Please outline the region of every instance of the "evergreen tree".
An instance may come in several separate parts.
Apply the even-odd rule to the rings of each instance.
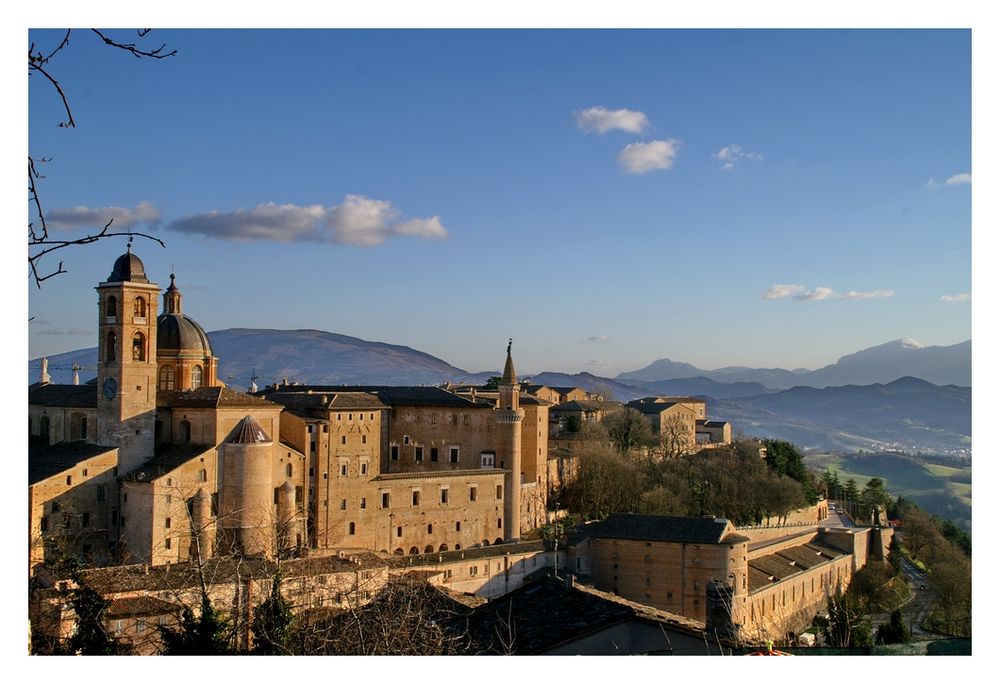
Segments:
[[[880,624],[877,630],[875,639],[877,644],[888,644],[909,643],[911,639],[910,631],[903,618],[901,610],[897,609],[892,612],[889,621],[884,623]]]
[[[289,604],[282,596],[280,590],[281,576],[277,575],[272,584],[271,592],[267,599],[254,610],[252,627],[253,631],[253,645],[250,653],[257,655],[285,655],[292,653],[291,634],[290,626],[294,617]]]
[[[189,607],[184,608],[179,629],[175,630],[165,626],[159,626],[165,655],[229,655],[237,653],[232,645],[232,635],[227,621],[212,606],[206,594],[202,594],[200,615],[196,618]]]
[[[111,602],[86,584],[78,575],[73,575],[77,586],[68,592],[69,601],[77,617],[76,630],[67,645],[69,653],[84,655],[114,655],[127,654],[131,651],[128,646],[107,632],[104,625],[104,615]]]
[[[844,499],[851,502],[855,502],[859,500],[859,492],[854,479],[849,479],[844,489]]]

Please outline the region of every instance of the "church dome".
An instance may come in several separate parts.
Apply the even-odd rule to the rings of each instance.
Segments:
[[[148,283],[149,281],[144,271],[144,266],[141,260],[131,252],[130,245],[128,252],[120,256],[115,262],[111,273],[108,278],[108,282],[129,282]]]
[[[190,317],[179,313],[162,313],[157,318],[157,356],[172,355],[179,355],[203,358],[211,358],[213,354],[208,336],[200,325]]]
[[[182,313],[182,294],[175,284],[175,277],[172,273],[170,285],[163,295],[164,300],[163,313],[157,317],[157,357],[178,357],[211,359],[213,355],[209,339],[201,326],[191,318]]]

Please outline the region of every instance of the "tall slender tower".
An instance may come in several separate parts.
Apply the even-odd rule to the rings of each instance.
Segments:
[[[97,439],[99,444],[119,447],[119,473],[126,473],[153,457],[156,401],[156,313],[158,286],[147,279],[141,260],[132,253],[130,244],[127,253],[118,258],[108,279],[97,286],[99,306]]]
[[[498,387],[500,404],[495,417],[498,428],[498,457],[502,459],[508,472],[505,478],[504,518],[504,541],[515,541],[519,539],[520,533],[521,487],[521,434],[524,412],[519,406],[519,387],[511,355],[512,339],[508,344],[506,361],[503,375]]]

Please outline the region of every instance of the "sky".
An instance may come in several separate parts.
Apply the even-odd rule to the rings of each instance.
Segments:
[[[320,330],[410,346],[469,371],[499,369],[510,336],[520,373],[587,371],[609,377],[665,357],[710,369],[731,365],[815,369],[862,348],[906,337],[928,345],[950,345],[972,337],[972,33],[960,30],[155,30],[138,42],[178,52],[165,60],[142,60],[105,46],[89,30],[76,30],[49,70],[64,87],[77,127],[58,127],[66,117],[53,86],[35,75],[29,79],[28,151],[46,159],[40,190],[52,236],[79,237],[106,224],[154,235],[167,246],[137,237],[133,246],[151,280],[165,288],[174,272],[186,311],[208,331],[236,327]],[[64,251],[60,258],[68,272],[28,289],[28,355],[33,358],[96,345],[96,284],[105,279],[127,242],[122,237]],[[28,38],[41,51],[57,47],[64,31],[31,31]],[[108,31],[118,39],[137,40],[134,31]]]

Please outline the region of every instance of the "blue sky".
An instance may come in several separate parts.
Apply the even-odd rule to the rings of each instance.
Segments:
[[[500,368],[507,337],[513,337],[520,372],[585,370],[610,376],[666,356],[707,368],[729,365],[818,367],[861,348],[907,336],[927,344],[952,344],[971,337],[971,33],[961,30],[670,30],[400,31],[155,30],[143,41],[177,50],[177,56],[154,63],[108,49],[83,29],[50,65],[69,96],[78,127],[58,128],[63,112],[54,91],[37,77],[29,81],[29,150],[50,159],[40,191],[58,234],[76,236],[115,215],[115,225],[156,232],[167,248],[140,239],[134,246],[152,279],[165,287],[173,269],[188,312],[209,331],[231,327],[313,328],[411,346],[472,371]],[[28,291],[30,358],[93,345],[96,338],[95,286],[126,246],[118,239],[65,253],[67,273]],[[63,34],[32,31],[36,46],[55,46]]]

